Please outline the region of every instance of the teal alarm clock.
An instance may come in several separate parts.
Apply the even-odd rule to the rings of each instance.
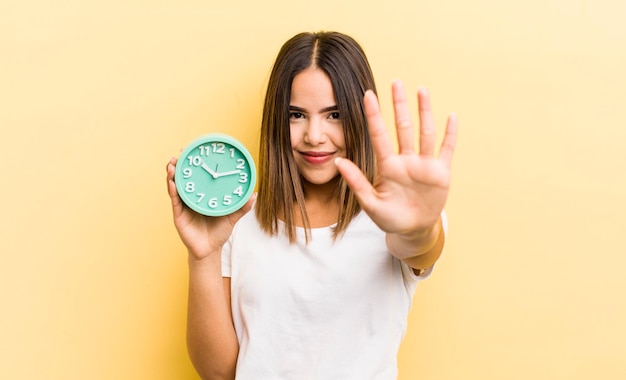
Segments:
[[[244,145],[234,138],[224,134],[209,134],[198,138],[189,144],[182,152],[177,162],[175,174],[175,183],[179,196],[185,204],[198,213],[209,216],[222,216],[230,214],[238,210],[245,205],[254,192],[256,181],[256,168],[251,155]]]

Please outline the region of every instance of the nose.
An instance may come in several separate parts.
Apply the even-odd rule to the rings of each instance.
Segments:
[[[324,122],[321,118],[317,117],[311,117],[308,121],[304,136],[304,141],[308,144],[312,146],[316,146],[322,144],[326,141],[326,134],[324,128]]]

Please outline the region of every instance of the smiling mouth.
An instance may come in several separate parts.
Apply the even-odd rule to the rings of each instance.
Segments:
[[[332,152],[321,152],[308,151],[304,152],[300,152],[301,156],[305,159],[304,160],[312,164],[322,164],[328,161],[333,157],[334,153]]]

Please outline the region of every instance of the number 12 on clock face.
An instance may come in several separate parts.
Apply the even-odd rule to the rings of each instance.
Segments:
[[[196,212],[210,216],[224,216],[236,211],[246,203],[254,191],[256,180],[256,169],[251,155],[243,145],[232,137],[226,135],[212,134],[200,138],[191,143],[183,152],[179,158],[176,170],[175,179],[178,192],[184,203]]]

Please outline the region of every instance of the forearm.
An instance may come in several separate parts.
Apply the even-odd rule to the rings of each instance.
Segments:
[[[426,231],[409,235],[387,234],[387,245],[392,255],[403,261],[412,268],[419,270],[424,270],[433,266],[442,254],[445,241],[445,234],[441,217],[433,227]]]
[[[221,274],[221,262],[219,253],[201,260],[189,259],[189,291],[187,329],[187,344],[190,358],[201,378],[206,379],[234,379],[238,350],[238,342],[233,325],[230,304],[230,289],[225,289],[224,281]]]

